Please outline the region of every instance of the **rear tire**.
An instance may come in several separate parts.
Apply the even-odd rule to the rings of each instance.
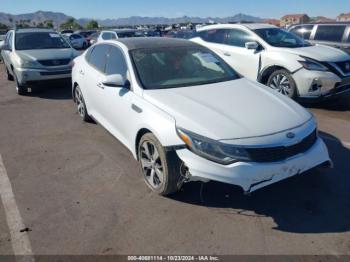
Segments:
[[[166,152],[161,144],[155,136],[151,133],[146,133],[141,139],[138,146],[138,154],[141,170],[143,174],[144,180],[148,187],[154,192],[160,195],[165,196],[170,195],[176,192],[181,188],[180,161],[175,152]]]
[[[267,87],[268,86],[278,92],[290,98],[295,99],[297,96],[297,87],[295,82],[293,78],[290,73],[286,70],[282,69],[283,70],[278,70],[272,73],[268,79],[267,83]]]
[[[78,113],[85,123],[86,122],[91,122],[92,120],[88,113],[87,109],[83,95],[79,86],[76,86],[74,90],[74,101],[77,107]]]

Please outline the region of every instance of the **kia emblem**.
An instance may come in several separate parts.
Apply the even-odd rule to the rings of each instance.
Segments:
[[[291,139],[295,138],[295,134],[291,132],[287,133],[286,137],[290,139]]]

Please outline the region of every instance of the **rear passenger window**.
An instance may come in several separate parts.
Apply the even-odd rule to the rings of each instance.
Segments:
[[[85,57],[88,63],[89,62],[90,64],[90,58],[91,54],[93,51],[95,47],[95,46],[91,47],[90,47],[87,52],[85,56]]]
[[[238,47],[245,47],[245,43],[249,42],[254,41],[253,37],[248,33],[244,31],[237,29],[229,29],[227,33],[227,37],[225,43],[225,44]]]
[[[89,58],[89,63],[99,71],[103,73],[105,70],[106,61],[107,55],[110,47],[111,46],[102,44],[103,45],[97,45],[92,51]]]
[[[126,77],[127,67],[125,59],[121,50],[118,49],[120,48],[115,47],[111,47],[107,60],[106,69],[105,71],[107,75],[118,74],[123,75],[121,76]]]
[[[219,29],[215,30],[199,31],[198,36],[203,39],[203,40],[208,42],[215,43],[223,44],[225,40],[226,32],[228,30],[223,29]]]
[[[292,29],[291,32],[299,36],[304,39],[309,40],[314,26],[312,25],[305,25],[303,26],[298,26]]]
[[[343,36],[346,26],[335,26],[321,25],[319,26],[318,26],[316,34],[314,40],[324,41],[341,42],[343,37]]]

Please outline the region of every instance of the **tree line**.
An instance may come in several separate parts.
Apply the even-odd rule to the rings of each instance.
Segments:
[[[36,22],[29,19],[24,20],[24,19],[13,21],[13,19],[9,17],[9,23],[14,25],[18,28],[27,28],[31,27],[46,28],[55,28],[54,22],[51,20],[47,20],[40,22]],[[59,29],[65,30],[64,29],[80,30],[85,28],[86,29],[95,29],[99,28],[99,26],[98,22],[94,20],[90,20],[85,26],[85,27],[81,26],[74,18],[69,18],[63,23],[59,25]],[[0,23],[0,29],[4,30],[9,29],[10,29],[10,26],[6,25],[7,24]]]

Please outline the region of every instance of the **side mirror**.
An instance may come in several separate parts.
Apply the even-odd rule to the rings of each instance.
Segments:
[[[123,76],[119,74],[112,74],[114,75],[110,75],[106,76],[102,83],[103,85],[111,87],[117,87],[128,88],[129,90],[129,81],[125,80]]]
[[[251,42],[246,42],[245,44],[245,48],[249,50],[257,50],[259,46],[259,44],[257,42],[253,41]]]

